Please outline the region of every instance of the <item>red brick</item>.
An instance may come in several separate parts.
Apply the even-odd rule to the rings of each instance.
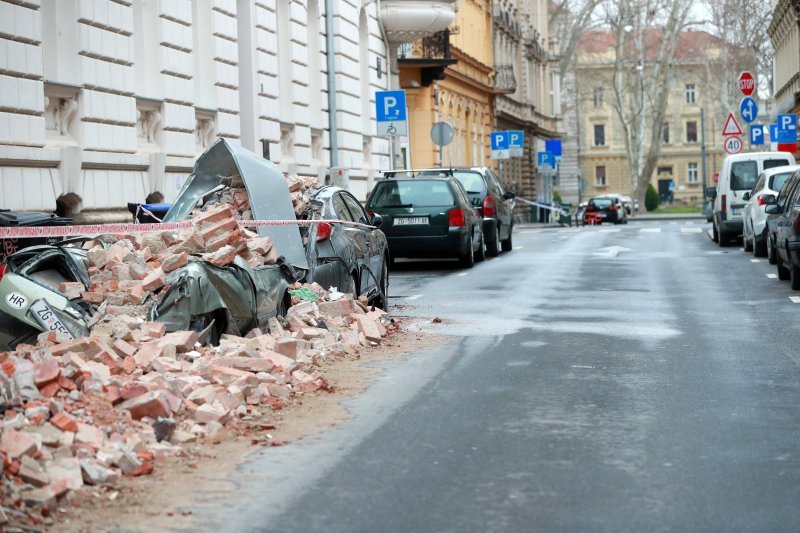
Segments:
[[[61,372],[58,362],[53,359],[34,364],[34,381],[38,388],[40,389],[51,383],[57,382],[60,376]]]
[[[212,254],[203,254],[203,259],[216,266],[221,267],[228,265],[235,259],[239,252],[233,246],[226,245],[221,248]]]
[[[319,311],[321,315],[329,317],[346,316],[355,312],[355,305],[354,300],[347,298],[341,298],[338,300],[318,303]]]
[[[133,419],[139,420],[145,417],[153,418],[164,417],[171,417],[171,412],[167,402],[159,391],[154,391],[121,403],[118,407],[129,411]]]
[[[175,346],[178,353],[184,353],[192,350],[197,342],[199,337],[198,332],[192,331],[175,331],[177,332],[168,333],[158,341],[157,340],[159,346],[166,346],[167,344],[171,344]]]
[[[145,385],[137,383],[133,383],[124,386],[121,390],[121,396],[123,400],[129,400],[143,395],[148,393],[149,391]]]
[[[55,426],[62,431],[67,432],[77,432],[78,430],[77,420],[70,414],[62,411],[50,418],[50,423]]]
[[[177,254],[171,254],[165,257],[161,260],[162,270],[166,273],[170,272],[187,264],[188,262],[188,254],[185,252]]]
[[[122,392],[120,387],[116,385],[108,385],[106,388],[106,393],[109,401],[112,405],[116,405],[123,401]]]
[[[0,437],[0,450],[12,459],[27,455],[33,456],[41,447],[41,437],[35,434],[11,429],[5,429]]]
[[[164,336],[166,332],[166,327],[164,323],[158,322],[145,322],[140,326],[139,330],[143,335],[152,338],[159,338]]]
[[[103,302],[106,297],[104,292],[86,291],[81,291],[80,297],[87,302],[92,303],[99,304]]]
[[[359,330],[365,337],[369,341],[379,343],[381,339],[380,331],[374,319],[365,315],[352,315],[356,322]]]
[[[122,339],[116,339],[113,344],[112,347],[120,357],[124,358],[127,357],[132,357],[136,352],[136,348]]]
[[[71,300],[80,297],[81,292],[85,290],[83,283],[77,282],[64,282],[59,285],[59,290],[66,298]]]
[[[201,252],[205,251],[205,242],[202,235],[197,232],[191,232],[181,243],[171,248],[176,253],[185,252],[189,254],[201,253]]]
[[[134,372],[136,368],[136,362],[135,357],[131,356],[129,357],[125,357],[121,365],[122,372],[126,374],[130,374]]]
[[[293,338],[284,337],[276,340],[274,344],[274,351],[292,359],[296,359],[298,354],[299,348],[297,340]]]
[[[148,276],[151,270],[149,266],[145,263],[139,262],[133,262],[128,265],[129,275],[131,279],[142,280]]]
[[[165,285],[166,281],[164,272],[161,268],[157,268],[148,275],[143,281],[143,289],[146,291],[153,291]]]
[[[201,226],[207,224],[212,224],[217,222],[226,218],[234,218],[234,213],[229,206],[223,204],[218,207],[201,213],[194,218],[195,225]]]
[[[200,234],[204,240],[207,246],[209,241],[215,239],[220,236],[229,234],[229,233],[238,228],[238,222],[232,217],[221,220],[210,225],[204,225],[200,232]]]
[[[96,450],[100,450],[103,446],[105,437],[102,430],[95,426],[86,423],[78,422],[77,424],[78,428],[75,437],[74,442],[77,444],[82,444]]]
[[[271,351],[266,351],[263,356],[277,367],[279,367],[279,371],[290,372],[294,370],[297,366],[297,362],[290,358],[275,352]]]
[[[60,390],[60,386],[58,382],[53,382],[46,385],[40,389],[40,394],[45,397],[50,398],[54,397]]]

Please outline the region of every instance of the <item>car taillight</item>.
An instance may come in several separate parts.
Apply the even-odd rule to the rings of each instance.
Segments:
[[[613,204],[613,203],[609,206],[609,210],[611,211],[615,211],[617,210],[616,205]]]
[[[316,239],[318,243],[319,242],[330,238],[332,231],[332,225],[328,223],[320,223],[317,227],[317,235]]]
[[[369,218],[372,219],[374,216],[374,212],[370,211],[367,212]]]
[[[592,205],[588,205],[586,209],[586,211],[594,211],[594,206]]]
[[[759,206],[763,206],[767,205],[763,198],[764,195],[758,195],[757,198],[757,205]]]
[[[463,210],[460,208],[454,208],[449,211],[448,216],[449,227],[463,227],[465,224],[465,218]]]
[[[7,269],[7,265],[4,263],[0,263],[0,280],[2,280],[3,276],[5,273]]]
[[[485,198],[483,202],[483,212],[484,216],[494,216],[495,212],[495,202],[493,196],[490,195]]]
[[[724,193],[721,197],[721,212],[725,213],[727,210],[727,195],[724,195]]]

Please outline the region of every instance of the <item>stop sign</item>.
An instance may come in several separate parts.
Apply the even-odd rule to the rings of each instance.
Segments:
[[[740,75],[738,79],[738,87],[744,96],[751,96],[755,89],[755,81],[753,75],[748,71],[743,71]]]

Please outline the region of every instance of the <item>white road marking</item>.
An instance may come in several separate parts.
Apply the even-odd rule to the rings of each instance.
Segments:
[[[462,272],[455,275],[458,277],[462,277],[467,275],[469,273],[467,272]]]
[[[683,234],[687,234],[702,233],[702,228],[696,227],[681,227],[681,233]]]
[[[754,263],[758,263],[763,262],[759,259],[750,259],[750,262]]]
[[[412,295],[405,298],[405,300],[409,301],[413,301],[418,299],[422,297],[424,295],[422,294],[414,294],[416,295]]]
[[[739,251],[744,252],[745,251],[744,248],[739,248]]]
[[[719,255],[725,253],[722,251],[708,251],[707,254],[714,255]]]
[[[621,232],[621,229],[616,229],[607,228],[599,230],[602,233],[612,233]]]
[[[800,304],[800,296],[790,296],[789,298],[792,302],[796,304]]]
[[[640,228],[640,233],[659,233],[663,230],[660,228],[642,228],[641,230]]]
[[[777,279],[778,277],[778,275],[774,273],[770,273],[772,274],[766,274],[766,278],[767,277],[771,279]]]
[[[514,246],[513,249],[516,250],[520,250],[524,248],[524,246]]]

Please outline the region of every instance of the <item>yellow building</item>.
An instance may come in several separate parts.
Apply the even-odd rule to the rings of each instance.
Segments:
[[[778,0],[774,4],[772,21],[768,29],[769,36],[774,50],[773,73],[773,91],[775,102],[775,114],[791,113],[795,114],[800,113],[800,55],[797,50],[800,46],[800,4],[787,0]],[[796,158],[800,157],[800,153],[796,149],[794,154]]]
[[[703,168],[702,143],[705,138],[707,184],[712,185],[711,176],[724,157],[721,128],[728,109],[721,103],[717,76],[708,76],[721,52],[721,42],[710,33],[699,31],[686,31],[679,36],[675,57],[672,63],[672,75],[666,114],[662,123],[660,156],[650,181],[664,202],[680,205],[701,206],[703,199]],[[632,194],[632,186],[623,130],[613,104],[610,78],[613,74],[615,51],[615,35],[611,32],[588,32],[581,40],[576,58],[576,84],[578,96],[578,127],[580,176],[586,183],[583,198],[609,193]]]
[[[406,92],[409,117],[409,141],[411,153],[403,153],[405,167],[421,168],[438,166],[441,157],[445,166],[481,166],[491,164],[489,138],[494,122],[494,80],[492,34],[492,2],[485,0],[463,0],[459,4],[455,25],[445,31],[400,47],[398,51],[398,64],[400,71],[400,85]],[[448,121],[456,131],[453,142],[440,154],[439,147],[432,142],[430,134],[432,125],[439,121]]]

